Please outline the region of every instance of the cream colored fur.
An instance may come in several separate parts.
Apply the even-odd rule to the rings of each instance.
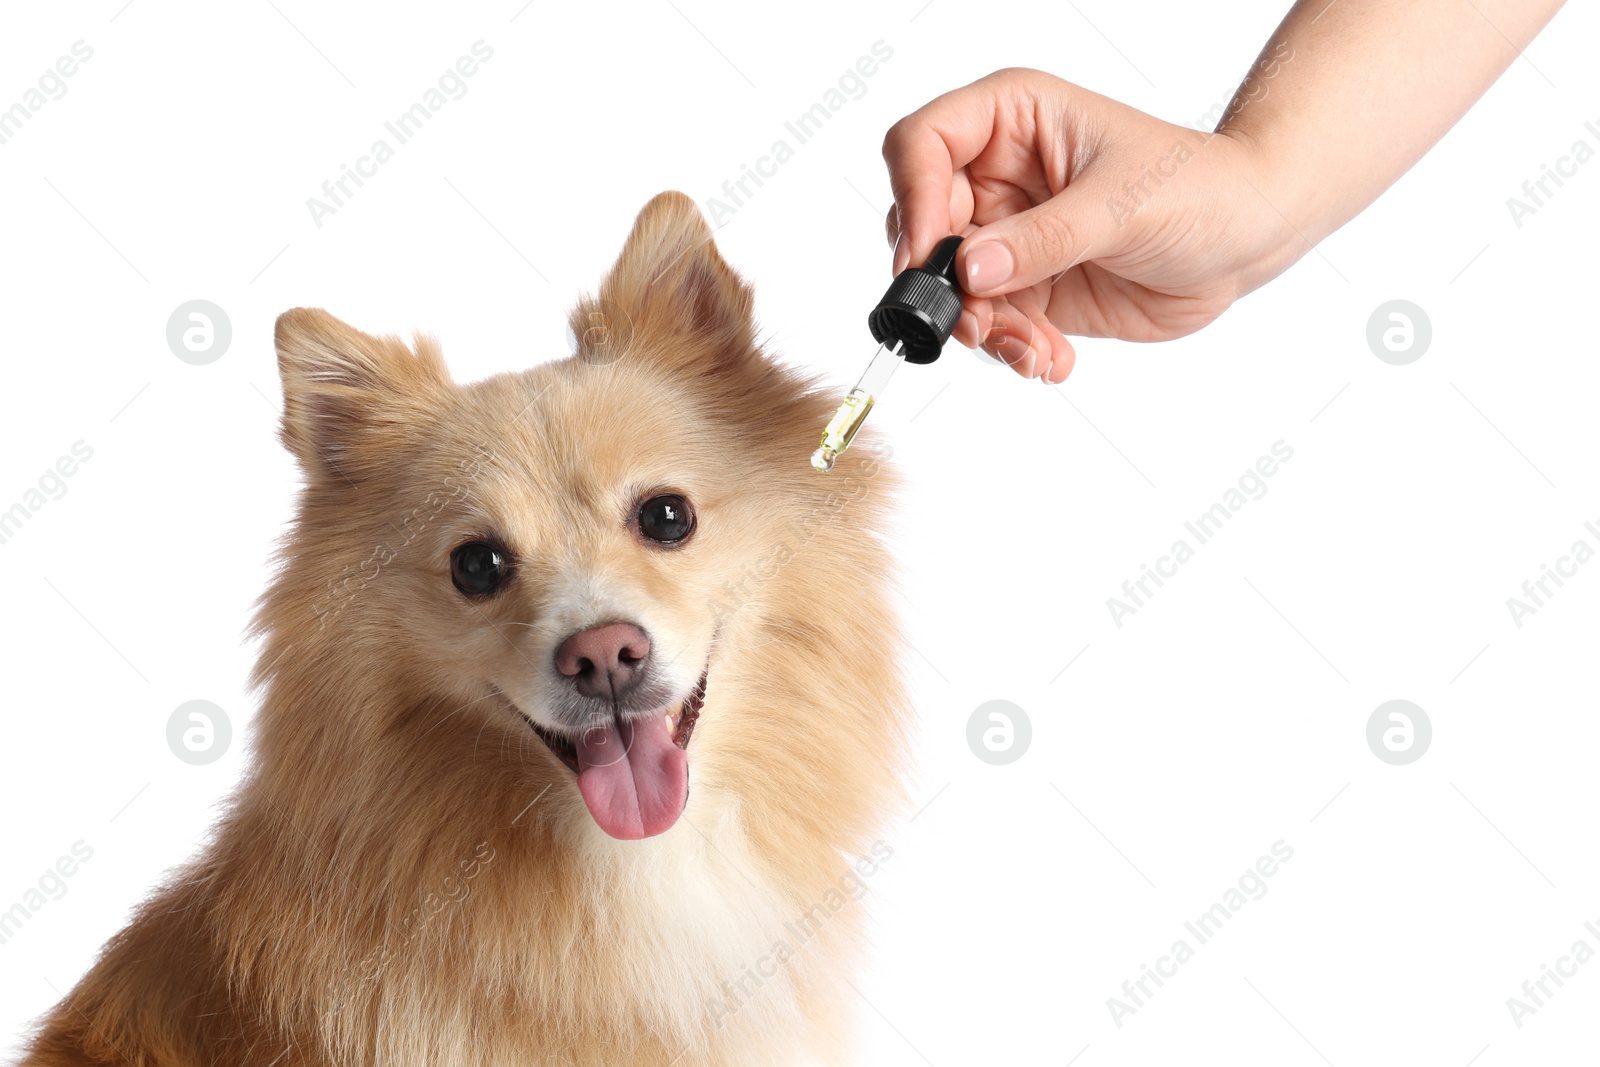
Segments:
[[[882,461],[858,446],[825,478],[806,465],[833,400],[765,356],[754,343],[750,291],[721,259],[693,202],[669,192],[648,204],[598,294],[573,312],[577,356],[464,386],[451,382],[436,343],[367,336],[318,310],[291,310],[278,321],[277,345],[285,392],[283,439],[302,464],[307,485],[257,621],[264,642],[250,771],[200,855],[157,891],[38,1030],[29,1067],[128,1063],[142,1067],[739,1065],[843,1062],[856,997],[845,982],[862,943],[858,857],[868,856],[899,796],[907,706],[898,671],[900,640],[887,598],[891,558],[877,538],[893,479]],[[566,768],[526,724],[560,678],[551,667],[554,645],[575,628],[618,614],[639,616],[685,687],[710,663],[703,713],[688,749],[691,796],[680,822],[658,838],[619,842],[599,831]],[[466,538],[503,537],[519,559],[515,580],[491,601],[471,603],[451,586],[449,552]],[[637,494],[665,486],[691,497],[700,526],[677,550],[642,544],[627,524]]]

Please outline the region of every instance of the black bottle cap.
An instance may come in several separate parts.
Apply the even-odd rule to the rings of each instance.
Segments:
[[[869,315],[869,329],[876,341],[892,346],[899,341],[905,359],[910,363],[925,364],[936,360],[960,317],[962,306],[961,290],[956,278],[955,257],[962,238],[954,235],[940,241],[923,266],[906,268],[894,279],[882,299]]]

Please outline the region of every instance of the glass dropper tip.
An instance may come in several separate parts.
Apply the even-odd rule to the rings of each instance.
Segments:
[[[822,433],[821,446],[811,456],[811,465],[819,474],[831,471],[838,456],[848,448],[895,370],[903,360],[903,344],[897,340],[892,346],[886,343],[880,346],[862,377],[846,397]]]

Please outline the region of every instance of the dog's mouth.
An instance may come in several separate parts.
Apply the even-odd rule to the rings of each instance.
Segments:
[[[671,742],[686,752],[702,708],[708,675],[704,672],[695,687],[682,701],[662,712]],[[578,747],[574,739],[554,732],[538,724],[523,712],[524,719],[534,732],[560,761],[575,773],[579,773]]]
[[[574,738],[543,728],[523,712],[523,718],[558,759],[576,774],[579,792],[596,823],[613,838],[633,840],[662,833],[676,823],[688,799],[687,748],[700,715],[708,678],[708,668],[689,695],[675,706],[642,716],[617,716],[591,725]]]

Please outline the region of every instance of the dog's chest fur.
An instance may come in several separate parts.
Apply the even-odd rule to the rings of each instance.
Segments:
[[[829,974],[837,968],[840,935],[855,929],[859,909],[854,902],[819,926],[760,869],[731,815],[691,805],[681,830],[647,842],[616,843],[594,832],[572,842],[580,875],[562,906],[580,915],[548,927],[514,918],[540,909],[538,898],[519,899],[515,871],[487,865],[456,918],[472,927],[470,966],[453,995],[441,996],[440,960],[424,943],[403,968],[390,968],[388,986],[370,1005],[378,1016],[357,1028],[329,1035],[334,1045],[376,1039],[377,1063],[427,1062],[442,1067],[540,1063],[603,1064],[793,1064],[829,1062],[831,1035],[817,1023],[832,1014]]]

